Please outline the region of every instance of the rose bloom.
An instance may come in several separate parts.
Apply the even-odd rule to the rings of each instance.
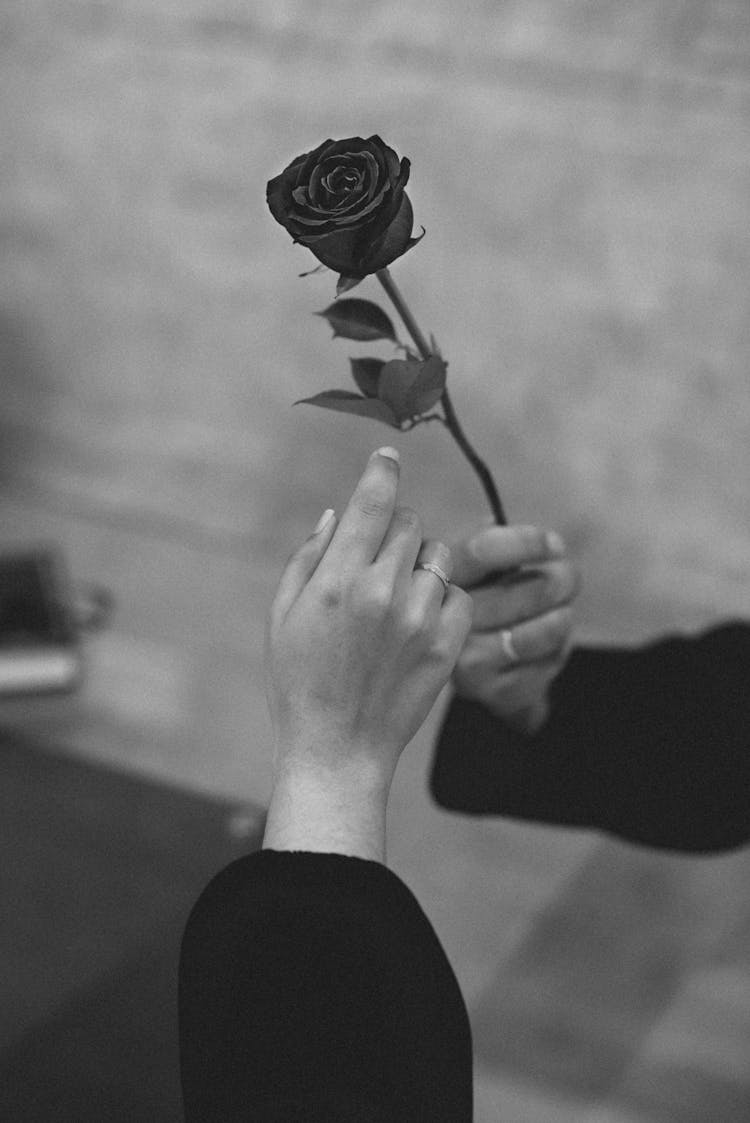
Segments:
[[[410,161],[399,157],[378,135],[366,139],[355,137],[336,141],[328,139],[311,152],[300,155],[279,175],[269,181],[267,187],[267,202],[273,216],[292,236],[295,242],[307,246],[322,264],[350,278],[360,278],[386,267],[412,247],[420,238],[412,238],[413,210],[404,189],[409,178]]]

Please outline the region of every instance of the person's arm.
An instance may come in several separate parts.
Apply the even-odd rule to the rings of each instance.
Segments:
[[[267,814],[263,848],[290,851],[298,850],[344,854],[386,864],[386,813],[390,786],[380,771],[357,768],[335,771],[306,768],[298,765],[284,769],[275,781]]]
[[[264,849],[229,865],[210,883],[194,907],[184,933],[179,970],[180,1065],[186,1123],[349,1123],[350,1119],[378,1123],[424,1118],[441,1123],[470,1123],[472,1116],[472,1047],[469,1020],[456,978],[432,925],[406,884],[382,863],[336,853]]]
[[[714,852],[738,847],[750,842],[750,692],[746,689],[750,657],[750,624],[739,622],[719,626],[698,637],[673,637],[636,649],[577,648],[550,687],[550,711],[544,724],[532,735],[521,733],[483,704],[455,696],[451,702],[438,737],[429,784],[434,800],[445,809],[472,814],[509,816],[552,825],[605,829],[626,840],[655,847],[695,852]]]
[[[274,782],[262,850],[231,865],[212,881],[193,908],[183,936],[179,973],[180,1062],[186,1122],[283,1123],[379,1123],[422,1118],[448,1123],[470,1123],[473,1114],[471,1037],[465,1004],[439,939],[412,893],[385,865],[385,819],[388,794],[399,756],[423,721],[449,677],[472,621],[469,596],[415,565],[421,557],[449,573],[451,552],[440,542],[423,541],[417,513],[395,506],[399,470],[388,449],[372,458],[340,522],[322,523],[287,563],[268,617],[265,640],[266,689],[274,735]]]

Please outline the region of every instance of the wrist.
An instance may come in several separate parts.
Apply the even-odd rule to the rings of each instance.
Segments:
[[[277,769],[266,821],[263,849],[300,850],[343,854],[385,863],[386,810],[391,781],[376,769],[347,765],[330,770],[297,761],[285,761]]]

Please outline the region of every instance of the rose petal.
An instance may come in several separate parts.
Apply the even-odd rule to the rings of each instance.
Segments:
[[[368,274],[373,273],[389,265],[404,253],[409,246],[413,224],[413,211],[408,196],[403,193],[399,210],[378,242],[367,247],[363,256],[357,263],[357,272]]]
[[[397,186],[404,188],[408,183],[410,176],[410,160],[407,158],[402,158],[400,165],[400,173],[397,181],[394,187]]]
[[[379,171],[379,184],[381,185],[386,181],[390,182],[389,160],[387,154],[391,149],[385,143],[379,135],[375,134],[366,140],[367,150],[371,152],[377,160]]]
[[[328,216],[321,218],[314,218],[310,213],[295,213],[293,216],[294,221],[302,224],[306,226],[321,226],[331,223],[332,219]]]
[[[367,143],[362,137],[352,137],[330,143],[330,151],[326,151],[326,156],[331,155],[352,154],[356,154],[360,152],[366,147]]]
[[[368,205],[368,196],[359,185],[356,191],[352,191],[348,197],[344,198],[336,208],[336,215],[342,215],[354,211],[359,213],[359,209]],[[382,198],[383,194],[382,190],[377,198]]]
[[[308,247],[321,263],[338,272],[351,276],[359,275],[359,271],[354,264],[358,240],[358,232],[354,230],[335,230],[331,233],[312,235],[297,240]]]
[[[368,198],[372,198],[378,189],[378,178],[379,172],[378,163],[369,151],[363,153],[367,166]]]
[[[352,194],[358,191],[362,182],[362,172],[351,165],[337,167],[327,178],[328,190],[338,200],[337,205],[341,202],[346,202]]]
[[[308,186],[308,195],[311,202],[316,204],[318,201],[318,191],[322,176],[322,169],[320,164],[317,164],[313,169]]]
[[[267,203],[275,220],[286,227],[289,211],[292,204],[291,186],[283,172],[267,182],[266,194]]]
[[[349,214],[342,210],[336,212],[336,221],[343,225],[357,222],[367,215],[376,210],[381,203],[385,190],[384,188],[379,194],[368,203],[357,209],[353,213]],[[361,198],[358,202],[362,202]]]
[[[394,183],[398,180],[400,169],[399,159],[395,151],[388,146],[384,144],[384,155],[386,162],[390,181]]]
[[[308,183],[316,164],[323,159],[326,152],[335,142],[329,138],[323,142],[316,148],[309,153],[297,158],[293,165],[297,168],[296,181],[296,186]]]

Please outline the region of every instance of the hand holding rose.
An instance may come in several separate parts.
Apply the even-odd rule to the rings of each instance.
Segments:
[[[546,719],[548,686],[564,667],[571,647],[573,615],[571,605],[580,590],[580,578],[559,536],[532,526],[486,527],[450,546],[453,563],[452,579],[471,595],[474,605],[472,629],[451,676],[457,695],[478,701],[509,724],[527,733],[534,733]]]

